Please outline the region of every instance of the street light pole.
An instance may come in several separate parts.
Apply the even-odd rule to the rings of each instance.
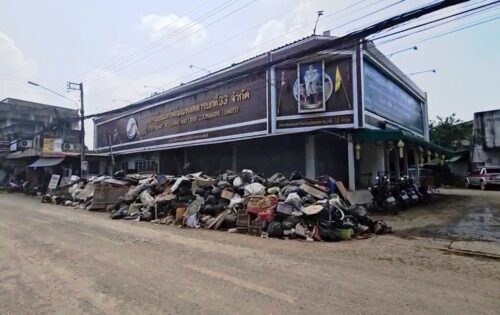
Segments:
[[[389,58],[395,55],[406,51],[413,50],[418,50],[418,47],[416,46],[415,46],[408,48],[404,49],[388,54],[387,57]]]
[[[80,120],[81,128],[80,132],[81,142],[81,146],[80,157],[81,163],[80,167],[81,171],[81,177],[85,177],[87,170],[87,166],[85,162],[85,138],[84,115],[84,96],[83,83],[77,83],[67,82],[67,90],[80,90]]]
[[[429,69],[431,70],[427,70],[416,72],[411,73],[407,76],[412,76],[425,73],[436,73],[436,70],[434,69]]]

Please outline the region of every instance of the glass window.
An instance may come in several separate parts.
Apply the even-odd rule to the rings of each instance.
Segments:
[[[486,171],[486,173],[500,173],[500,168],[487,168]]]

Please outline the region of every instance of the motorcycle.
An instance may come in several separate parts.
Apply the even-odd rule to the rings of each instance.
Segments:
[[[377,176],[376,179],[376,183],[372,186],[367,189],[371,192],[373,198],[372,203],[372,208],[376,210],[383,210],[392,212],[397,215],[399,208],[396,200],[391,192],[390,181],[388,177],[384,175],[383,177]]]
[[[391,190],[391,192],[393,196],[396,200],[401,210],[403,210],[408,209],[408,208],[410,204],[410,198],[407,192],[404,188],[402,182],[400,182],[392,185]]]

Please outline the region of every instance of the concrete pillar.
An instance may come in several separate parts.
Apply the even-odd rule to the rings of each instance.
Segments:
[[[232,169],[234,173],[238,172],[237,163],[237,154],[238,148],[237,143],[233,143],[232,148]]]
[[[315,178],[316,176],[315,144],[315,135],[306,135],[305,138],[305,151],[306,157],[305,155],[306,165],[306,176],[310,178]]]
[[[416,172],[416,178],[414,179],[417,184],[420,184],[420,171],[419,154],[418,149],[415,149],[414,152],[414,157]]]
[[[387,143],[384,143],[384,172],[390,173],[390,153],[389,148]]]
[[[395,173],[395,178],[398,179],[401,177],[400,167],[399,154],[398,150],[400,150],[395,146],[392,152],[393,152],[393,159],[395,166],[394,175]]]
[[[403,173],[404,171],[403,175],[408,175],[408,167],[409,169],[408,160],[408,156],[409,152],[407,151],[410,150],[405,147],[403,151],[404,155],[404,168]]]
[[[349,181],[348,185],[350,191],[355,191],[355,161],[354,146],[352,138],[352,134],[349,134],[348,137],[348,144],[347,142],[348,148],[347,147],[348,155],[348,171]]]

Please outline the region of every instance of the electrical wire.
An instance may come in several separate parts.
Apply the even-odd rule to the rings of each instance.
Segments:
[[[437,19],[429,23],[425,23],[425,25],[427,25],[431,23],[434,23],[438,21],[443,20],[443,18],[439,18],[441,19]],[[477,10],[481,7],[477,7],[479,8],[476,8],[472,10],[468,10],[464,12],[459,13],[461,14],[465,14],[463,13],[469,12],[475,10]],[[460,14],[454,14],[450,16],[456,16]],[[386,36],[384,35],[385,36],[380,36],[380,38],[382,38]],[[375,40],[380,39],[378,38],[374,38],[376,39],[372,39]],[[433,26],[436,27],[441,25],[436,25],[438,26]],[[419,28],[422,24],[418,26]],[[411,29],[412,29],[416,27],[412,27]],[[410,35],[412,34],[407,34]],[[405,31],[404,29],[403,31]]]
[[[115,73],[133,65],[169,47],[173,44],[177,43],[205,30],[205,28],[219,22],[228,17],[240,11],[249,6],[258,0],[251,0],[251,1],[240,7],[234,10],[211,22],[204,27],[196,30],[191,33],[180,38],[175,42],[165,46],[161,47],[155,50],[149,49],[145,50],[146,54],[141,56],[137,54],[137,58],[135,60],[127,62],[128,61],[123,61],[116,65],[117,68],[112,71]],[[108,76],[110,72],[105,72],[103,75],[93,79],[87,80],[87,83],[90,83],[104,77]],[[180,34],[182,34],[181,30],[172,33],[174,38]],[[161,44],[158,43],[157,42],[153,48]],[[194,25],[193,23],[190,27]],[[237,0],[235,1],[241,1]]]
[[[164,42],[170,38],[174,37],[180,34],[184,31],[198,24],[208,18],[220,12],[226,8],[242,0],[229,0],[217,6],[189,23],[174,31],[168,33],[161,36],[153,42],[118,60],[113,62],[109,65],[101,68],[106,70],[111,69],[117,65],[121,64],[126,61],[132,58],[141,54],[141,53],[156,47]],[[159,34],[166,28],[171,25],[176,21],[180,19],[180,18],[171,22],[166,25],[160,30],[154,33]]]
[[[366,1],[362,0],[334,12],[330,14],[325,15],[324,18],[329,18],[335,16]],[[146,75],[149,75],[160,72],[160,71],[178,63],[183,60],[187,59],[190,56],[180,59],[182,60],[177,60],[152,72],[147,73]],[[167,83],[163,85],[161,85],[166,87],[173,83],[180,81],[184,79],[192,76],[197,73],[189,73]],[[294,33],[304,32],[302,28],[306,26],[312,25],[315,23],[314,21],[300,26],[296,30],[288,33],[285,35],[289,36]],[[128,81],[113,88],[98,92],[97,94],[101,94],[128,84],[134,82],[132,79]],[[243,56],[253,56],[255,51],[262,50],[264,47],[257,47],[250,50],[246,50],[246,54]],[[213,65],[207,68],[212,69],[217,65],[226,63],[230,60],[235,59],[232,57],[226,58]],[[357,11],[363,10],[383,1],[384,0],[378,0],[359,9]],[[278,41],[282,39],[282,35],[264,43],[264,45]],[[243,59],[240,52],[232,56],[237,57],[239,60]],[[247,30],[249,30],[262,25],[259,24],[251,28]],[[345,18],[351,15],[345,15],[340,18]],[[227,38],[219,43],[229,40]],[[218,46],[218,43],[212,46],[213,47]],[[206,49],[199,52],[201,53],[206,51]],[[235,34],[237,35],[241,33]]]
[[[362,0],[354,3],[346,7],[324,16],[324,18],[334,16],[338,14],[356,6],[366,1],[367,0]],[[160,49],[161,50],[170,46],[187,38],[185,37],[178,40],[170,45],[167,46]],[[375,2],[362,8],[363,9],[364,9],[382,1],[384,0],[379,0]],[[128,66],[134,64],[141,60],[138,60],[133,62],[126,66]],[[121,70],[126,67],[124,67],[122,68],[115,71],[116,72]],[[252,2],[248,4],[248,5],[254,2],[253,0]],[[210,23],[212,24],[206,25],[209,26],[214,23]],[[314,24],[314,22],[313,22],[309,24]],[[157,51],[152,54],[159,52]],[[261,26],[260,23],[259,26]],[[190,36],[194,34],[189,35]],[[217,22],[219,21],[214,21]]]

